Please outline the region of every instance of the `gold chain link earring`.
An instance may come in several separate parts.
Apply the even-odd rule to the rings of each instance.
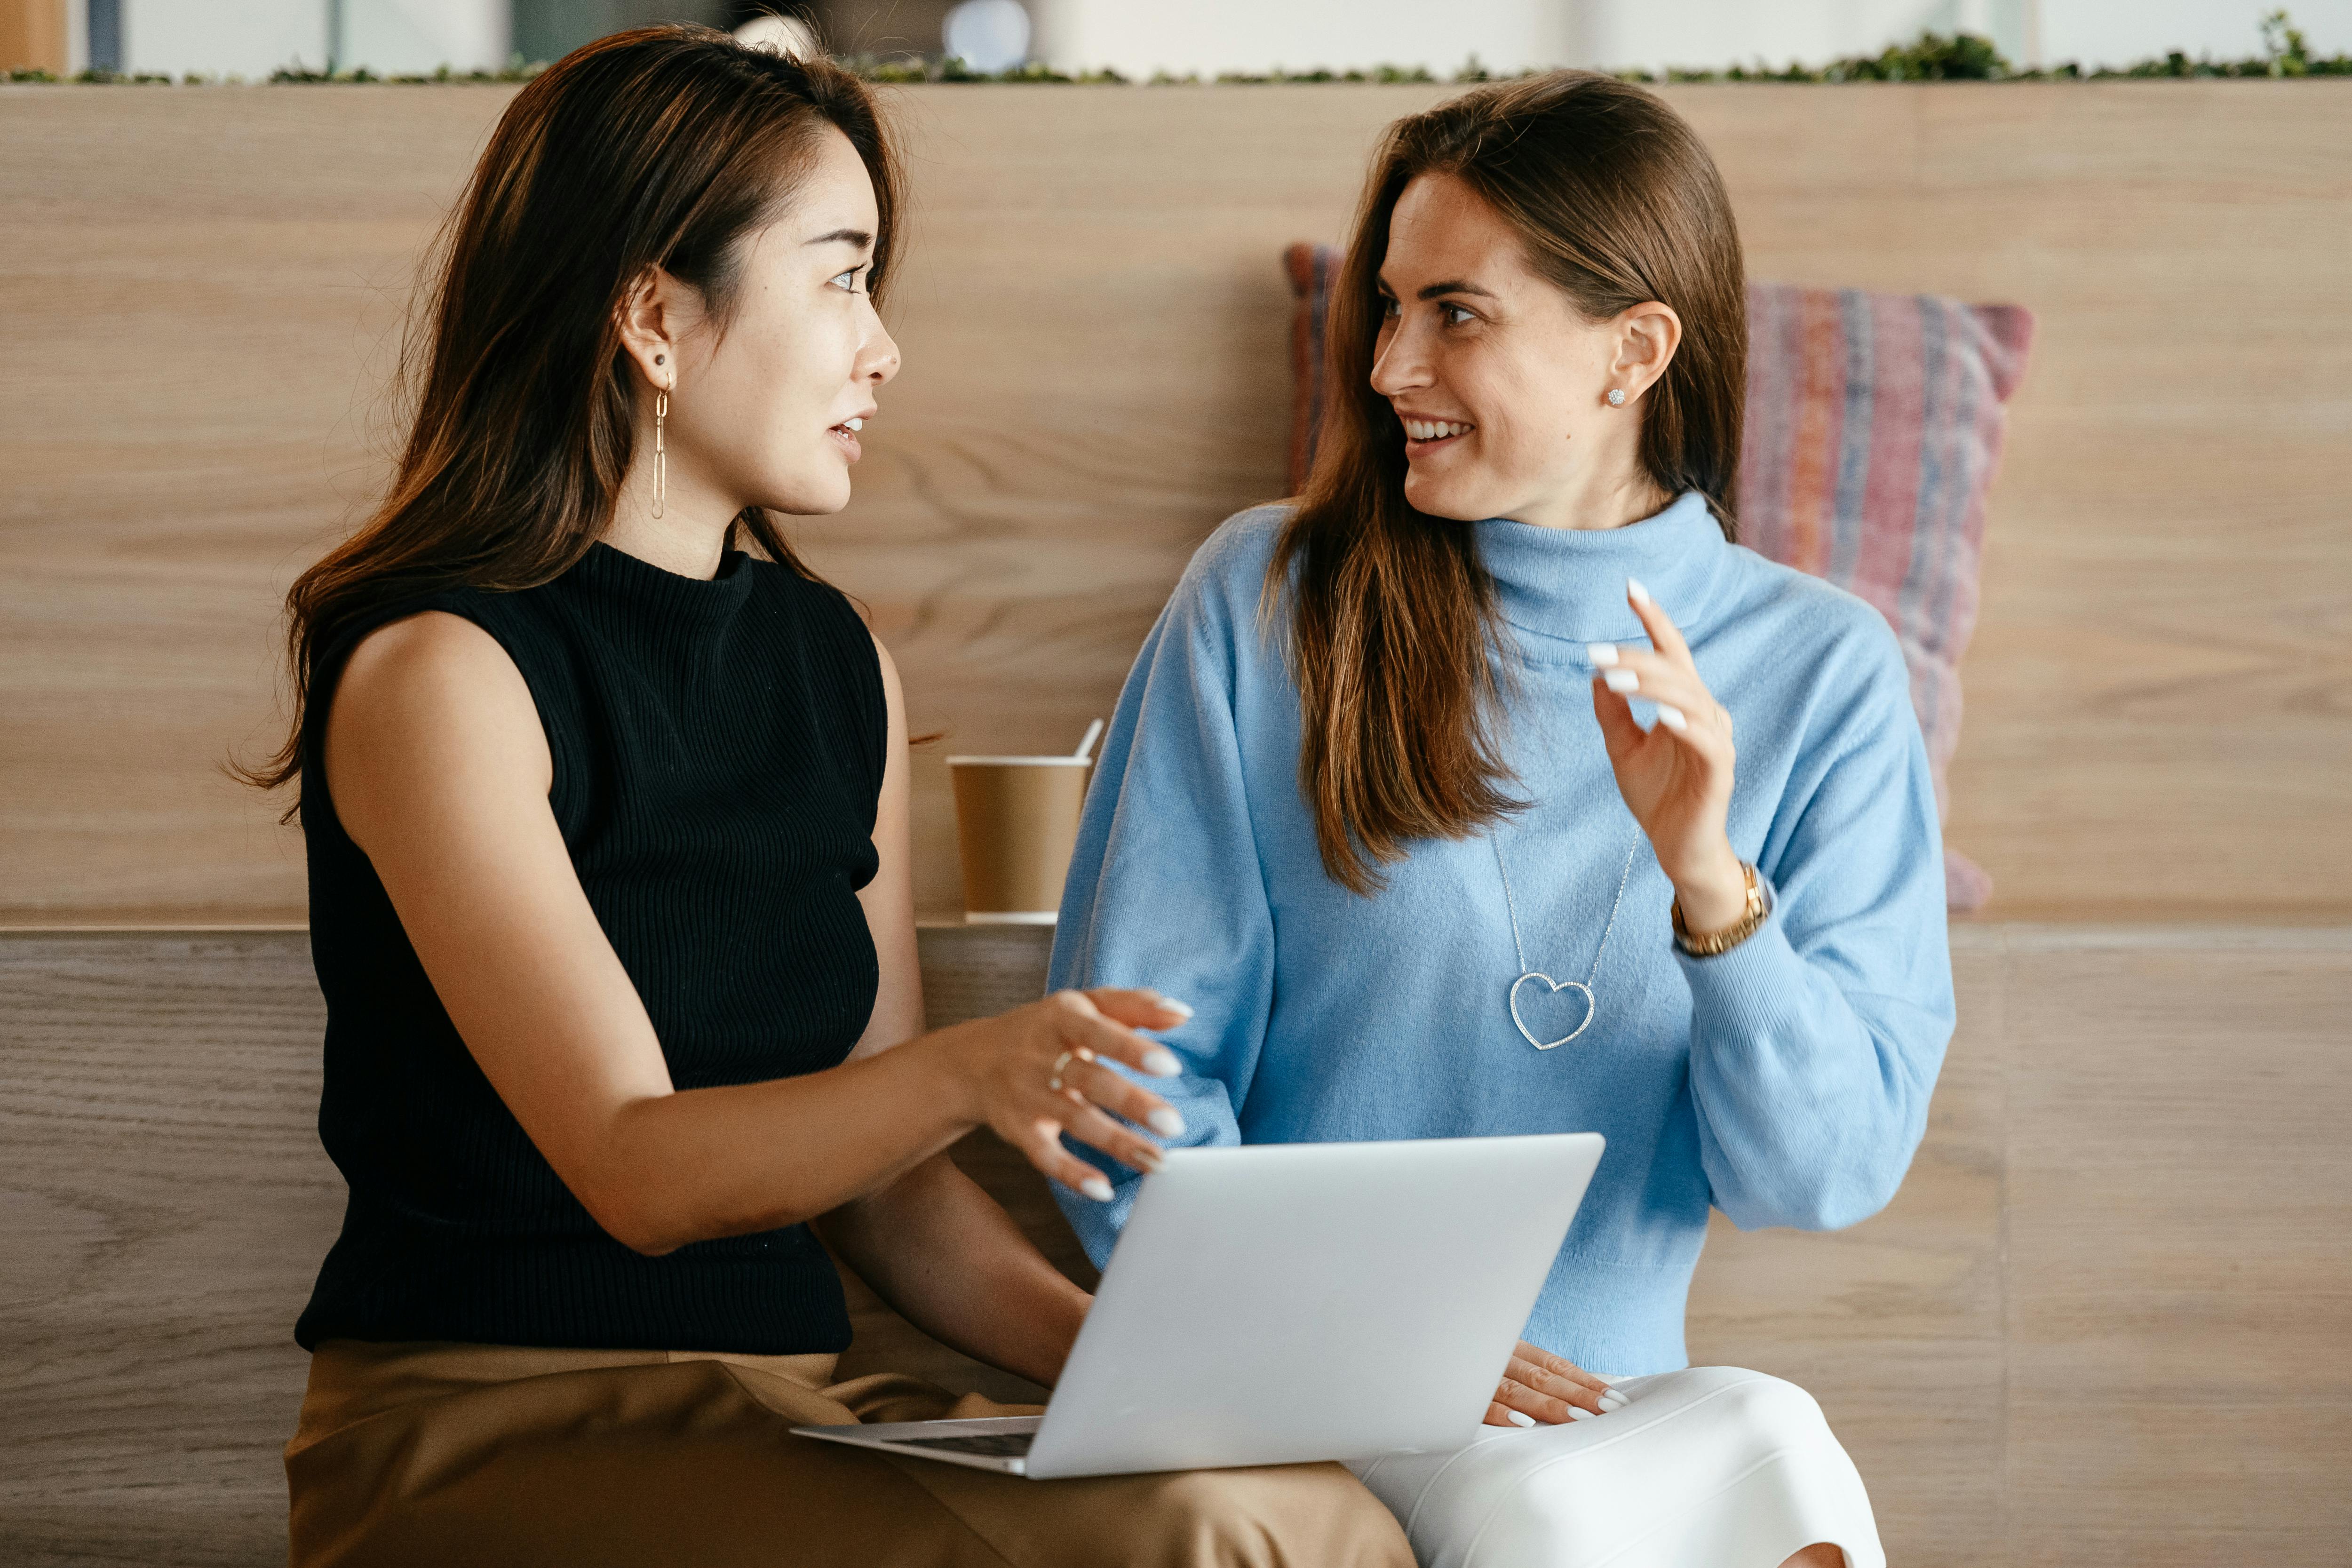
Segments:
[[[663,519],[666,498],[666,467],[665,424],[668,402],[668,388],[657,389],[656,413],[656,444],[655,452],[656,466],[656,486],[651,516],[656,520]],[[656,363],[661,363],[661,356],[657,356]]]

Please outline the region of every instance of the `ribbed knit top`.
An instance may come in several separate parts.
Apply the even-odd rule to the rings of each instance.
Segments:
[[[689,1245],[658,1258],[636,1254],[604,1233],[549,1165],[488,1083],[441,1005],[371,863],[337,822],[320,757],[325,717],[342,663],[361,637],[391,619],[431,608],[460,615],[494,636],[529,683],[553,760],[551,805],[591,907],[646,1005],[677,1089],[769,1080],[837,1066],[866,1027],[877,990],[877,959],[856,894],[877,872],[872,835],[887,742],[885,695],[871,636],[841,593],[787,568],[730,551],[714,580],[680,577],[600,542],[562,577],[523,592],[446,591],[388,607],[351,627],[320,659],[305,738],[303,795],[313,958],[328,1009],[320,1137],[351,1187],[345,1220],[295,1332],[306,1349],[333,1338],[799,1354],[844,1349],[851,1337],[839,1281],[827,1256],[804,1226]]]

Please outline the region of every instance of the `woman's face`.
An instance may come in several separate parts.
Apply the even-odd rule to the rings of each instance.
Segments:
[[[848,138],[828,125],[787,215],[742,239],[735,310],[722,334],[705,321],[677,337],[677,386],[671,394],[666,437],[673,491],[683,477],[716,491],[730,513],[747,504],[799,515],[838,512],[850,499],[849,466],[861,456],[857,427],[877,412],[875,394],[899,368],[898,351],[873,308],[866,283],[879,217],[870,177]]]
[[[1639,461],[1640,395],[1661,374],[1679,336],[1679,323],[1663,304],[1640,305],[1604,323],[1586,321],[1561,289],[1529,268],[1520,237],[1486,202],[1454,175],[1426,174],[1411,181],[1396,204],[1379,282],[1384,307],[1370,381],[1402,422],[1408,502],[1428,515],[1465,521],[1503,518],[1555,527],[1606,527],[1654,510],[1658,495]],[[1606,401],[1612,386],[1627,394],[1622,407]]]

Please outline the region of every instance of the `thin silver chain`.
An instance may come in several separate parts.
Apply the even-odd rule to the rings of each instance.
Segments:
[[[1622,895],[1630,878],[1630,870],[1643,839],[1638,826],[1628,852],[1617,890],[1605,928],[1584,985],[1589,996],[1622,902]],[[1527,960],[1517,915],[1515,896],[1497,837],[1491,830],[1488,836],[1503,884],[1515,948],[1522,978],[1532,971]]]

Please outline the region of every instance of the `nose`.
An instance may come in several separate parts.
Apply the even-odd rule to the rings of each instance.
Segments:
[[[855,377],[877,387],[888,382],[898,373],[901,362],[898,347],[887,331],[877,321],[874,333],[861,352]]]
[[[1431,385],[1433,379],[1423,351],[1421,337],[1409,324],[1400,323],[1392,328],[1379,349],[1370,377],[1370,384],[1379,395],[1391,398]]]

